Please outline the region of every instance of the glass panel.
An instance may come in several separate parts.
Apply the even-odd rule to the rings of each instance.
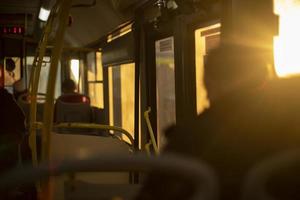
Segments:
[[[79,83],[79,60],[77,59],[71,59],[70,68],[70,77],[76,84],[77,86]]]
[[[44,60],[48,62],[44,64],[43,64],[40,75],[38,91],[40,93],[46,93],[47,90],[48,78],[50,67],[50,62],[49,64],[50,58],[51,57],[44,57]],[[61,94],[61,65],[62,64],[58,63],[57,80],[56,79],[55,92],[55,98],[59,97]],[[32,67],[34,59],[34,57],[27,57],[26,59],[26,63],[28,70],[28,81],[30,78],[30,74]]]
[[[135,97],[134,99],[135,89],[135,65],[132,63],[126,64],[119,66],[109,67],[108,73],[109,77],[109,111],[110,125],[119,126],[126,130],[134,136],[134,103]]]
[[[34,57],[30,56],[26,57],[26,65],[27,71],[26,69],[27,73],[27,78],[28,76],[27,81],[27,85],[29,85],[30,78],[32,66],[33,65]]]
[[[85,71],[83,61],[84,60],[80,60],[79,63],[79,76],[78,91],[79,93],[83,94],[87,93],[85,91],[84,85],[85,75],[84,77],[85,73],[84,73]]]
[[[92,53],[88,53],[87,56],[87,60],[88,74],[87,72],[88,76],[88,81],[95,81],[96,79],[95,80],[96,76],[96,71],[95,56],[95,52],[90,52]]]
[[[97,61],[96,65],[97,69],[97,73],[96,80],[98,81],[102,81],[103,79],[103,73],[102,60],[102,56],[101,52],[97,52],[96,55],[96,63]]]
[[[220,42],[220,25],[219,23],[210,26],[198,29],[195,32],[195,58],[196,64],[195,62],[196,70],[196,87],[197,109],[197,113],[200,114],[205,109],[209,107],[209,101],[207,97],[207,94],[206,89],[204,83],[204,67],[205,59],[210,50],[211,50],[219,46]]]
[[[156,49],[156,70],[157,104],[157,124],[158,146],[161,148],[165,143],[163,134],[166,129],[171,125],[175,124],[176,120],[175,94],[175,75],[174,52],[174,37],[170,37],[160,40],[156,41],[155,45]]]
[[[89,83],[89,96],[91,101],[91,105],[99,108],[104,108],[103,95],[103,83]]]
[[[122,117],[122,127],[130,133],[131,133],[134,138],[134,120],[135,92],[135,65],[132,63],[130,64],[121,65],[121,103],[122,113],[121,111]]]
[[[297,74],[300,74],[300,58],[299,54],[300,48],[300,40],[299,36],[300,32],[300,28],[298,25],[300,17],[300,0],[274,0],[274,6],[275,4],[274,12],[280,16],[279,21],[279,36],[275,37],[274,40],[275,71],[279,77],[285,77]]]

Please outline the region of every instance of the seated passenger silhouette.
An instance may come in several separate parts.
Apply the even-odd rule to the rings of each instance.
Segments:
[[[56,100],[68,103],[85,103],[90,104],[90,100],[89,97],[86,96],[78,93],[76,91],[76,86],[75,82],[71,79],[66,79],[62,84],[62,91],[63,95],[62,95]]]
[[[90,104],[90,99],[86,96],[75,92],[76,90],[76,85],[74,81],[70,79],[67,79],[63,82],[62,87],[63,95],[60,96],[57,100],[55,106],[55,117],[54,121],[58,123],[63,122],[77,122],[88,123],[92,122],[92,112]]]
[[[244,178],[248,171],[257,163],[281,151],[300,148],[300,128],[299,124],[300,110],[300,78],[268,80],[265,60],[260,56],[262,52],[245,47],[223,46],[211,54],[205,67],[205,81],[211,103],[211,107],[195,119],[169,129],[166,134],[168,141],[165,152],[177,153],[203,160],[212,166],[220,180],[220,199],[239,199]],[[160,174],[151,174],[137,199],[147,200],[152,199],[170,199],[174,200],[185,199],[190,199],[195,189],[186,184],[180,183],[176,177],[166,177]],[[279,193],[275,186],[269,190],[271,194]],[[289,192],[282,188],[282,193]]]

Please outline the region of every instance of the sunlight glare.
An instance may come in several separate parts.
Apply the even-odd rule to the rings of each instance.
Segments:
[[[71,71],[72,75],[71,73],[73,79],[76,79],[73,81],[75,81],[77,85],[79,81],[79,60],[77,59],[72,59],[71,62]]]
[[[291,76],[296,74],[300,74],[300,53],[299,55],[300,47],[300,28],[298,24],[300,20],[300,0],[275,0],[275,5],[274,12],[280,16],[279,27],[279,36],[274,38],[274,54],[275,68],[276,74],[280,77],[286,77]]]

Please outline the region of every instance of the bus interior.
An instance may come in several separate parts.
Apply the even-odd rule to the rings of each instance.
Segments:
[[[219,199],[217,178],[205,162],[200,162],[178,153],[164,155],[164,148],[169,144],[165,131],[172,126],[185,127],[194,119],[214,107],[210,99],[205,83],[205,65],[214,58],[219,66],[229,61],[225,56],[240,57],[246,56],[246,51],[232,51],[235,55],[228,53],[218,57],[210,57],[210,52],[230,45],[237,49],[246,47],[250,49],[247,59],[237,61],[237,65],[243,66],[256,53],[263,59],[268,70],[268,78],[273,80],[294,78],[300,74],[300,43],[298,23],[300,18],[300,2],[296,0],[84,0],[0,0],[0,87],[15,96],[15,101],[24,113],[26,130],[24,134],[25,142],[30,148],[30,159],[20,167],[4,174],[0,180],[0,192],[8,186],[15,187],[19,184],[32,183],[36,194],[25,199],[49,200],[54,199],[65,200],[76,199],[133,199],[141,189],[147,175],[155,171],[185,178],[199,187],[199,194],[193,199]],[[257,186],[264,187],[250,178],[244,193],[250,195],[244,199],[270,199],[262,194],[253,195],[262,191]],[[65,80],[72,80],[74,90],[73,94],[66,94],[64,87]],[[219,75],[230,73],[230,69],[213,72]],[[184,131],[182,137],[189,133]],[[2,116],[7,115],[1,111]]]

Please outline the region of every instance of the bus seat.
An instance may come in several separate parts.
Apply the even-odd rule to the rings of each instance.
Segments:
[[[149,157],[144,154],[126,155],[122,155],[107,153],[105,154],[98,152],[98,155],[88,158],[84,158],[62,162],[50,163],[46,165],[42,165],[32,168],[14,170],[0,178],[0,189],[5,188],[13,188],[17,185],[21,184],[30,183],[43,179],[50,176],[56,176],[52,178],[55,178],[69,172],[96,172],[100,171],[113,172],[133,170],[142,172],[143,173],[150,173],[154,171],[158,171],[167,175],[178,178],[193,188],[194,194],[191,199],[212,200],[219,199],[219,187],[217,175],[209,165],[201,161],[174,154],[165,154],[157,157],[153,156]],[[131,195],[136,196],[136,190],[142,186],[131,184],[100,184],[96,185],[91,183],[87,184],[79,181],[77,183],[69,185],[65,184],[66,188],[61,187],[73,194],[61,194],[58,196],[55,189],[51,199],[77,200],[81,200],[85,199],[94,200],[122,199],[127,200]],[[82,191],[77,191],[76,187],[83,187]],[[164,188],[168,189],[168,184]]]
[[[92,107],[93,117],[93,123],[100,124],[108,124],[107,119],[106,121],[105,113],[104,109],[101,109],[96,107]]]
[[[136,195],[141,188],[141,186],[136,184],[88,184],[81,181],[77,181],[75,184],[76,188],[77,187],[83,188],[81,190],[76,192],[71,192],[75,189],[73,185],[69,183],[65,184],[65,200],[80,200],[87,199],[91,200],[94,199],[101,200],[112,199],[133,200]]]
[[[90,105],[86,103],[69,103],[59,100],[57,100],[55,106],[55,121],[56,123],[69,122],[77,122],[88,123],[92,122],[92,113]]]
[[[19,98],[17,102],[17,103],[20,107],[21,108],[25,115],[26,120],[27,124],[29,122],[30,114],[30,102],[27,102]],[[44,103],[37,103],[37,110],[36,117],[36,121],[41,122],[43,119],[43,115]]]
[[[131,153],[128,145],[121,141],[110,137],[105,137],[88,135],[72,134],[64,134],[60,133],[52,132],[51,137],[51,162],[58,163],[62,162],[66,160],[75,159],[84,159],[97,154],[102,153],[114,154],[115,153],[127,155]],[[92,173],[79,173],[75,175],[73,179],[69,175],[61,176],[60,178],[56,178],[54,182],[55,184],[55,199],[63,199],[62,196],[74,196],[77,192],[84,191],[85,185],[94,184],[128,184],[130,179],[130,172],[115,172],[111,173],[103,172],[94,172]],[[71,190],[66,189],[65,186],[72,183],[76,183],[75,187]]]
[[[88,96],[77,93],[74,93],[70,94],[64,94],[59,97],[58,100],[66,103],[81,103],[90,104],[90,98]]]
[[[300,199],[300,194],[299,190],[300,184],[300,173],[299,169],[300,165],[300,149],[288,151],[276,155],[269,158],[259,163],[251,169],[246,178],[245,183],[243,189],[243,195],[242,200],[254,200],[252,199],[261,200],[291,200]]]
[[[96,124],[109,124],[108,120],[107,119],[105,114],[105,110],[103,109],[101,109],[97,107],[92,106],[94,107],[91,107],[92,111],[92,115],[93,117],[92,122]],[[109,131],[105,130],[95,130],[94,132],[99,135],[106,136],[110,136]]]

